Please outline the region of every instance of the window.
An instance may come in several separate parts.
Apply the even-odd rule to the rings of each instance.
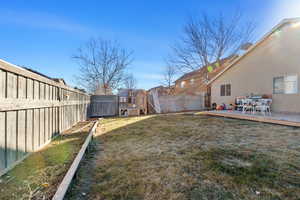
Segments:
[[[223,84],[225,85],[221,85],[220,90],[220,95],[223,96],[231,96],[231,84]]]
[[[127,98],[125,97],[120,97],[120,102],[121,102],[125,103],[127,100]]]
[[[191,79],[190,82],[191,85],[195,84],[194,83],[194,79]]]
[[[294,94],[298,93],[298,76],[296,75],[291,75],[287,76],[275,77],[273,80],[273,93],[276,94]]]
[[[182,81],[180,85],[181,88],[184,88],[185,85],[185,81]]]
[[[131,103],[134,104],[136,103],[136,98],[135,97],[131,97]]]
[[[221,88],[220,94],[221,92],[221,96],[225,96],[225,85],[221,85],[221,86],[220,90]]]
[[[297,75],[293,75],[289,76],[286,76],[285,79],[285,94],[294,94],[298,93],[298,80],[297,82],[298,78]]]
[[[273,79],[273,93],[276,94],[280,94],[284,93],[284,77],[277,77]]]
[[[226,96],[231,96],[231,86],[232,85],[228,84],[224,87],[226,87]]]

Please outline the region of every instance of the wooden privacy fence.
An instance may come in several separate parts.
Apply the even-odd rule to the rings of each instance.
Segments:
[[[204,108],[204,97],[201,95],[164,95],[166,96],[162,96],[158,97],[159,105],[160,105],[160,109],[162,113],[176,112],[198,110],[203,110]]]
[[[118,112],[119,107],[118,100],[118,96],[114,95],[92,95],[91,98],[90,114],[88,114],[92,117],[97,117],[114,116],[118,115],[119,111]]]
[[[55,136],[61,132],[69,128],[77,122],[85,120],[87,116],[87,111],[90,100],[90,96],[78,90],[71,88],[60,82],[55,81],[45,76],[30,71],[8,63],[4,61],[0,60],[0,175],[4,173],[10,168],[25,157],[28,153],[36,151],[46,144]]]

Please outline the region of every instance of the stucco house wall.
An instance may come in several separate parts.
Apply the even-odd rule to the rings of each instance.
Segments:
[[[300,74],[300,26],[284,25],[279,31],[272,34],[264,40],[250,52],[239,60],[226,71],[211,83],[211,87],[212,103],[222,104],[223,103],[229,104],[234,103],[236,96],[244,96],[254,94],[271,94],[273,99],[272,110],[276,112],[287,112],[300,113],[300,80],[299,82]],[[285,75],[298,75],[298,90],[297,94],[273,94],[273,77],[287,76]],[[220,91],[220,87],[224,84],[231,84],[231,96],[221,96]]]

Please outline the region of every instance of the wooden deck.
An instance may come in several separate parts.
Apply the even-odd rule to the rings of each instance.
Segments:
[[[277,124],[282,125],[295,127],[299,127],[300,129],[300,116],[296,116],[299,117],[299,120],[293,116],[293,119],[287,115],[281,115],[281,117],[278,113],[276,116],[268,116],[256,115],[244,114],[240,112],[226,111],[203,111],[205,112],[201,112],[198,114],[205,115],[221,117],[225,117],[229,118],[247,120],[261,122],[266,123]]]

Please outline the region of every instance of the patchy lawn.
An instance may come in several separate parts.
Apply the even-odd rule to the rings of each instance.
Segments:
[[[102,121],[102,131],[98,133],[98,146],[93,156],[81,167],[78,178],[68,199],[108,199],[139,200],[176,199],[180,200],[189,199],[201,200],[228,199],[300,199],[300,128],[295,128],[254,122],[194,115],[173,114],[166,115],[124,118],[110,118]]]
[[[0,200],[39,199],[51,199],[61,181],[84,141],[91,126],[85,128],[79,132],[74,132],[89,123],[87,122],[81,122],[67,131],[63,134],[59,136],[43,149],[38,152],[32,154],[7,174],[0,178]]]

